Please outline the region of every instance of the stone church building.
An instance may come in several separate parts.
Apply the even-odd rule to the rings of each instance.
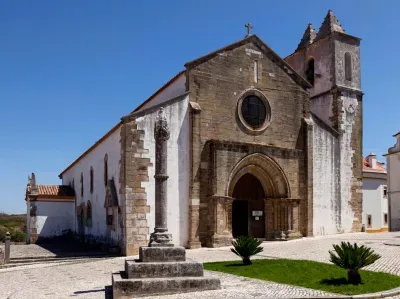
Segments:
[[[175,244],[191,248],[203,246],[212,247],[230,245],[232,238],[242,235],[251,235],[258,238],[272,240],[360,231],[362,223],[362,93],[360,83],[360,38],[347,34],[330,10],[317,33],[309,23],[295,51],[283,59],[256,35],[249,33],[245,38],[185,64],[185,68],[129,114],[61,173],[62,186],[52,186],[51,200],[45,202],[53,207],[47,210],[37,206],[46,195],[39,194],[44,187],[31,178],[27,189],[26,198],[28,204],[29,240],[33,242],[41,236],[42,226],[55,210],[60,209],[61,191],[74,195],[72,219],[64,228],[54,231],[55,235],[69,229],[81,234],[115,242],[126,255],[137,254],[139,247],[147,244],[154,227],[154,165],[155,155],[154,124],[158,109],[163,106],[171,132],[168,144],[168,224]]]

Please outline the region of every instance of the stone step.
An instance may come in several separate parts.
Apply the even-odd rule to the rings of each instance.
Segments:
[[[139,297],[153,295],[161,295],[208,290],[216,290],[221,288],[219,279],[204,277],[185,277],[163,278],[123,278],[124,272],[119,273],[113,273],[112,277],[113,293],[113,298],[126,298]]]
[[[138,262],[134,260],[125,260],[125,272],[128,278],[152,278],[175,277],[199,277],[204,275],[203,264],[199,262],[162,262],[150,263],[152,262],[144,263]]]
[[[79,260],[84,259],[91,259],[91,258],[95,259],[108,258],[115,257],[115,255],[99,255],[87,256],[81,255],[83,256],[60,257],[53,256],[47,257],[40,257],[34,258],[36,257],[31,257],[23,258],[25,257],[19,258],[12,258],[10,259],[10,263],[16,263],[14,264],[25,263],[42,263],[56,261],[58,262],[63,261]]]
[[[151,262],[177,262],[186,260],[186,253],[184,247],[139,247],[139,260],[144,263]]]

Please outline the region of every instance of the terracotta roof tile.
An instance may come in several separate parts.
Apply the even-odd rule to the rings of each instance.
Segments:
[[[371,166],[365,158],[362,158],[363,168],[363,170],[370,170],[386,172],[386,170],[383,166],[384,164],[380,162],[377,161],[377,166],[376,168],[372,168]]]
[[[75,192],[74,191],[70,186],[60,185],[37,185],[38,194],[36,195],[41,196],[57,196],[74,197]]]

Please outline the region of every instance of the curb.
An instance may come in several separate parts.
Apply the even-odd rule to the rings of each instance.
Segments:
[[[302,299],[306,298],[311,299],[372,299],[379,298],[392,297],[400,294],[400,286],[399,288],[391,289],[391,290],[374,293],[357,295],[346,296],[344,295],[337,295],[337,297],[335,293],[331,293],[334,295],[330,296],[326,296],[306,297],[290,297],[288,298],[295,299]],[[275,297],[267,297],[264,299],[270,299],[275,298]]]
[[[400,295],[400,287],[389,290],[372,293],[363,294],[355,295],[343,295],[335,293],[330,293],[331,295],[329,296],[317,296],[295,297],[260,297],[260,299],[276,299],[280,298],[293,299],[306,299],[304,298],[311,299],[371,299],[391,297],[398,295]],[[242,276],[235,275],[233,274],[216,271],[210,270],[205,270],[210,272],[239,277],[250,280],[255,280],[263,282],[269,282],[277,284],[282,284],[284,283],[280,283],[253,278]],[[308,290],[315,290],[317,289],[312,289],[293,285],[285,284],[294,287],[296,287]],[[317,290],[328,293],[328,292],[321,290]],[[222,278],[221,281],[222,283]]]
[[[346,295],[340,295],[334,296],[337,294],[333,293],[332,292],[333,296],[325,296],[305,297],[289,297],[292,299],[302,299],[306,298],[313,299],[369,299],[382,298],[395,296],[400,294],[400,287],[391,290],[373,293],[356,295],[344,296]]]

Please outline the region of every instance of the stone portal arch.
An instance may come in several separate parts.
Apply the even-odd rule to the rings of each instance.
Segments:
[[[226,184],[224,194],[212,196],[214,208],[214,232],[211,238],[211,247],[230,245],[233,235],[232,236],[233,213],[233,201],[248,201],[248,205],[243,205],[241,209],[247,210],[248,224],[248,233],[253,235],[254,227],[260,232],[258,224],[254,225],[254,221],[261,221],[265,227],[264,231],[266,239],[288,239],[302,236],[299,233],[299,219],[300,215],[299,206],[299,200],[291,197],[291,192],[289,182],[283,170],[275,160],[265,154],[259,153],[253,153],[243,158],[234,166],[229,175]],[[264,193],[256,198],[249,193],[249,198],[246,198],[246,183],[244,187],[242,177],[246,182],[250,175],[254,177],[259,181]],[[235,187],[244,188],[239,193],[241,198],[235,198]],[[257,199],[250,204],[249,200],[253,200]],[[264,212],[258,217],[260,211]],[[248,188],[254,188],[254,184]],[[260,199],[263,201],[260,206]],[[235,211],[238,205],[236,203]]]
[[[272,158],[260,153],[255,153],[245,157],[237,163],[231,172],[227,184],[225,196],[232,197],[234,189],[237,183],[242,176],[249,173],[256,177],[261,183],[265,193],[265,197],[272,198],[290,198],[290,187],[286,175],[282,169]]]

